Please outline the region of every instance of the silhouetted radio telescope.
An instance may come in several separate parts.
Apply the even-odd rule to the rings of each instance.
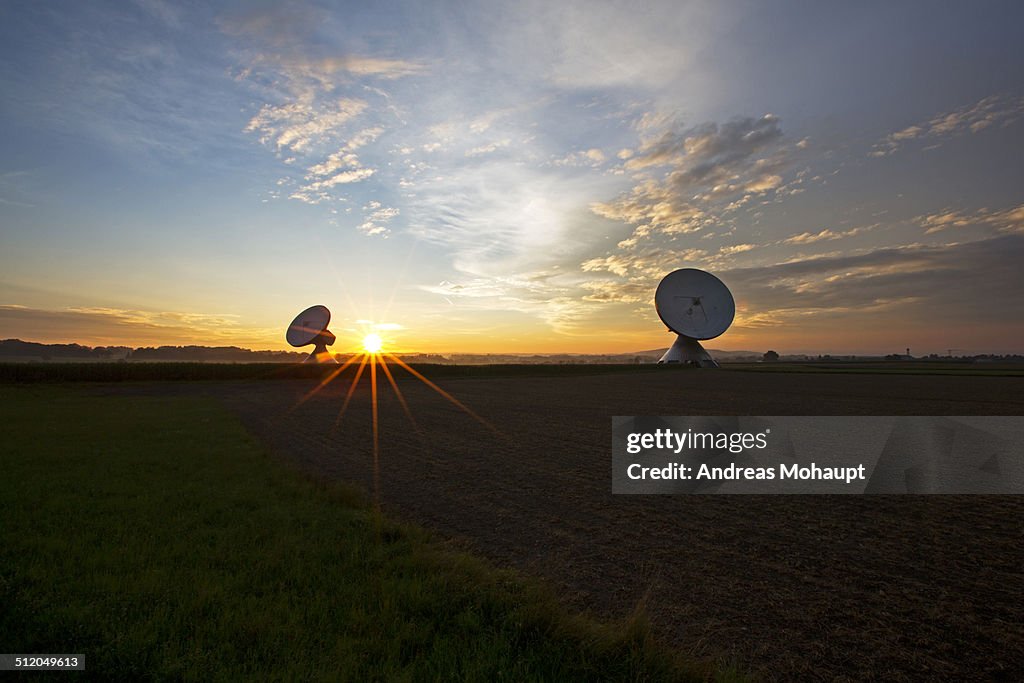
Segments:
[[[712,339],[724,333],[732,323],[735,313],[735,302],[727,286],[714,275],[698,269],[686,268],[673,271],[663,278],[656,291],[655,302],[658,315],[671,331],[677,333],[677,339],[662,357],[658,363],[686,363],[700,367],[718,368],[718,364],[701,345],[699,341]]]
[[[329,309],[322,305],[315,305],[303,311],[296,317],[288,328],[286,338],[289,344],[296,347],[300,347],[314,344],[313,353],[303,362],[332,363],[337,362],[333,356],[326,347],[333,344],[336,340],[336,336],[327,329],[331,315]]]

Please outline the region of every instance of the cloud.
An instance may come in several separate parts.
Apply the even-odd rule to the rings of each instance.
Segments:
[[[472,148],[465,152],[465,156],[470,157],[485,155],[492,153],[502,148],[508,147],[511,143],[511,139],[503,139]]]
[[[1024,112],[1024,97],[1001,95],[992,95],[972,104],[953,111],[937,115],[927,121],[912,125],[890,134],[873,146],[869,156],[883,157],[894,153],[902,148],[908,141],[920,140],[938,144],[943,140],[958,136],[977,133],[996,125],[1006,126],[1015,122]]]
[[[595,280],[582,283],[581,287],[589,293],[583,296],[583,300],[596,302],[637,303],[648,302],[653,299],[653,291],[650,287],[638,282],[622,282],[607,280]]]
[[[502,277],[545,269],[546,263],[563,259],[566,252],[580,248],[580,242],[587,241],[586,231],[593,230],[594,217],[587,209],[588,197],[611,186],[607,178],[595,179],[586,174],[566,174],[523,163],[524,150],[515,147],[509,154],[487,156],[474,163],[453,163],[443,168],[443,172],[419,181],[414,196],[407,197],[408,220],[412,234],[449,250],[454,270],[471,277]]]
[[[664,249],[651,247],[646,249],[593,258],[583,262],[580,267],[583,272],[608,272],[640,282],[646,281],[649,285],[668,272],[684,265],[694,265],[701,264],[709,257],[706,250],[694,248],[682,249]]]
[[[702,74],[695,67],[699,53],[728,29],[738,12],[718,2],[712,9],[702,2],[681,4],[672,0],[648,2],[641,12],[628,3],[587,2],[571,0],[554,3],[529,1],[507,5],[500,14],[488,17],[491,23],[480,27],[489,38],[495,59],[536,74],[550,85],[561,89],[584,90],[626,88],[651,92],[663,91],[684,83],[692,87]]]
[[[554,166],[579,167],[587,166],[596,168],[603,164],[606,160],[606,156],[602,150],[596,148],[592,148],[587,150],[573,152],[563,157],[553,161]]]
[[[953,227],[963,227],[975,224],[976,220],[973,216],[969,216],[958,210],[947,209],[937,213],[921,216],[913,220],[918,224],[926,229],[926,234],[930,234]]]
[[[984,227],[990,227],[1001,233],[1024,233],[1024,203],[1016,206],[1000,210],[980,209],[972,213],[961,210],[948,208],[936,213],[917,217],[912,221],[925,229],[925,234],[932,234],[953,228]]]
[[[358,156],[348,151],[347,147],[332,154],[324,161],[308,168],[308,174],[307,178],[312,177],[328,175],[346,167],[351,168],[358,168],[362,166]]]
[[[637,241],[654,233],[671,235],[695,232],[714,222],[713,218],[695,204],[681,197],[668,185],[655,181],[647,181],[634,187],[630,193],[610,202],[598,202],[591,205],[591,210],[598,216],[635,226],[632,236],[618,245],[622,248],[628,248],[636,245]]]
[[[222,15],[217,21],[219,28],[229,35],[245,38],[280,48],[290,48],[307,40],[325,16],[324,11],[307,3],[289,2],[291,3],[265,3],[248,5]]]
[[[322,141],[328,135],[336,135],[340,127],[363,112],[367,106],[367,102],[355,99],[341,98],[324,105],[314,103],[311,98],[305,97],[299,100],[280,105],[264,105],[256,116],[251,119],[245,128],[246,132],[258,132],[262,143],[275,145],[277,149],[285,148],[294,152],[306,151],[313,143]]]
[[[677,182],[711,184],[718,182],[725,176],[730,168],[750,157],[782,137],[778,118],[769,113],[758,119],[740,118],[721,124],[712,122],[681,131],[670,128],[657,136],[646,140],[634,156],[625,162],[628,169],[638,169],[656,165],[672,164],[677,175]]]
[[[357,54],[321,54],[334,46],[318,43],[317,31],[329,17],[326,11],[311,4],[291,2],[252,5],[226,13],[218,19],[218,25],[224,33],[247,41],[257,47],[258,55],[254,61],[261,66],[272,65],[285,71],[292,77],[300,76],[319,80],[326,83],[338,75],[367,76],[389,79],[420,73],[426,66],[414,61]]]
[[[757,247],[753,244],[746,243],[744,244],[739,244],[720,248],[718,253],[722,255],[731,255],[751,251]]]
[[[366,216],[366,220],[358,226],[359,231],[368,236],[376,236],[387,237],[390,232],[387,226],[392,219],[400,214],[400,210],[397,208],[383,206],[378,202],[374,201],[363,207],[363,211],[370,212]]]
[[[372,143],[385,132],[383,126],[375,125],[349,131],[350,124],[365,115],[369,108],[367,100],[350,97],[329,97],[330,91],[310,82],[293,80],[297,77],[292,73],[285,80],[285,104],[264,104],[246,127],[245,131],[258,133],[261,143],[291,154],[286,163],[302,158],[308,166],[304,180],[298,183],[287,177],[280,180],[278,185],[291,185],[295,188],[288,193],[289,198],[312,204],[330,201],[337,198],[332,191],[339,187],[366,180],[376,173],[376,169],[365,167],[355,152]],[[336,150],[325,155],[325,148]]]
[[[553,332],[560,335],[578,335],[586,332],[588,328],[588,319],[604,306],[579,294],[579,288],[556,284],[553,280],[555,276],[550,272],[535,272],[508,276],[496,276],[469,278],[456,282],[446,280],[436,285],[422,285],[420,289],[443,297],[449,305],[464,309],[471,309],[480,314],[489,311],[500,311],[503,319],[513,312],[539,320]]]
[[[1018,266],[1024,256],[1024,236],[1009,235],[980,241],[933,246],[921,245],[880,249],[852,255],[841,255],[804,259],[762,267],[726,269],[718,274],[728,285],[747,310],[782,322],[795,316],[850,314],[868,324],[871,320],[862,314],[898,309],[909,320],[952,320],[960,327],[977,322],[990,322],[1008,318],[1024,319],[1024,301],[1019,297],[1008,297],[1006,293],[1024,291],[1024,270]],[[900,324],[898,316],[886,316],[892,324]]]
[[[385,153],[371,147],[386,131],[387,121],[400,119],[388,92],[382,89],[384,83],[427,73],[426,64],[414,60],[349,51],[339,52],[337,39],[327,40],[322,29],[329,16],[324,10],[304,4],[284,6],[275,4],[233,12],[219,20],[224,32],[239,39],[238,56],[241,62],[238,79],[265,102],[246,124],[245,131],[257,134],[261,143],[273,149],[286,164],[301,163],[308,169],[302,181],[286,176],[277,183],[289,189],[283,196],[273,191],[271,197],[282,196],[312,204],[348,199],[343,187],[365,181],[378,173],[377,164],[364,164],[355,152],[366,149],[367,157],[380,162]],[[387,234],[383,221],[369,217],[358,229],[367,234]]]
[[[435,285],[421,285],[420,289],[432,293],[454,298],[465,297],[473,299],[486,298],[507,298],[510,292],[525,290],[536,289],[536,285],[527,280],[509,277],[489,277],[487,278],[472,278],[457,282],[445,280]]]
[[[593,203],[591,208],[597,215],[634,226],[633,234],[618,243],[619,248],[629,249],[657,235],[675,235],[695,232],[720,223],[726,214],[737,209],[752,199],[781,188],[790,162],[786,150],[781,147],[782,132],[777,117],[767,114],[759,118],[738,118],[722,124],[712,122],[680,130],[669,116],[660,116],[648,121],[645,113],[640,126],[642,140],[636,151],[624,159],[623,168],[634,171],[660,171],[660,177],[647,177],[633,187],[631,191],[611,201]]]
[[[425,69],[424,65],[413,61],[349,55],[337,57],[329,57],[317,60],[292,60],[289,66],[306,69],[313,77],[327,77],[342,72],[358,76],[374,76],[387,79],[399,78],[420,73]]]
[[[859,227],[843,231],[834,231],[830,229],[823,229],[815,233],[805,232],[794,235],[785,239],[781,240],[780,244],[800,245],[809,244],[821,241],[831,241],[843,239],[867,232],[879,227],[880,223],[867,226]]]
[[[307,186],[309,189],[316,190],[340,184],[346,184],[360,181],[373,175],[375,170],[366,168],[359,168],[354,170],[344,171],[321,181],[314,182]]]

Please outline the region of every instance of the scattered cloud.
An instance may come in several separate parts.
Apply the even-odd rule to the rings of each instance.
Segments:
[[[859,227],[841,231],[834,231],[830,229],[823,229],[815,233],[809,232],[803,232],[781,240],[780,244],[799,245],[811,244],[816,242],[840,240],[870,231],[880,226],[878,223],[872,225]]]
[[[627,303],[639,303],[648,302],[653,299],[653,292],[650,287],[643,283],[635,282],[623,282],[608,280],[592,280],[581,284],[582,288],[588,293],[583,296],[584,301]]]
[[[366,168],[358,168],[351,170],[342,172],[323,180],[312,183],[308,187],[311,189],[316,190],[340,184],[346,184],[360,181],[373,175],[374,170]]]
[[[623,168],[633,171],[660,171],[660,176],[643,178],[627,193],[611,201],[594,203],[591,208],[597,215],[634,226],[633,234],[618,243],[619,249],[631,249],[654,236],[692,233],[721,223],[726,214],[739,208],[752,199],[781,188],[784,182],[783,174],[789,166],[788,152],[781,146],[782,134],[778,118],[770,114],[757,118],[738,118],[723,124],[707,123],[686,129],[677,128],[672,117],[658,116],[648,120],[646,113],[640,120],[641,142],[636,151],[625,158]]]
[[[480,156],[492,153],[502,148],[508,147],[511,143],[511,140],[506,138],[502,140],[491,142],[484,145],[478,146],[470,149],[465,152],[465,156],[469,157]]]
[[[652,180],[648,180],[634,187],[630,193],[612,201],[595,203],[590,207],[597,216],[635,226],[632,236],[619,243],[619,248],[632,248],[641,240],[654,233],[671,235],[695,232],[715,222],[714,218],[694,203],[682,197],[670,185]]]
[[[1024,112],[1024,96],[993,95],[982,99],[975,103],[947,113],[940,114],[926,121],[908,126],[887,136],[871,148],[870,156],[883,157],[894,153],[913,140],[920,140],[934,146],[947,139],[958,136],[977,133],[997,125],[1007,126],[1018,120]]]
[[[656,165],[673,165],[673,180],[679,185],[714,185],[728,178],[732,170],[782,137],[778,118],[769,113],[758,119],[740,118],[721,124],[711,122],[681,131],[670,128],[644,141],[639,150],[626,163],[627,169],[638,169]]]
[[[751,251],[757,247],[753,244],[736,244],[738,245],[726,246],[719,249],[719,254],[724,255],[729,255]]]
[[[769,266],[728,269],[718,273],[747,309],[780,323],[795,316],[835,315],[859,313],[876,313],[884,309],[899,309],[902,313],[923,320],[933,315],[965,325],[975,322],[998,320],[1007,316],[1024,319],[1024,299],[1006,296],[1007,292],[1024,291],[1024,271],[1018,266],[1024,255],[1024,236],[1010,235],[979,241],[941,245],[917,245],[873,250],[858,254],[807,258]],[[899,325],[898,317],[889,319]]]
[[[321,105],[312,101],[308,96],[299,100],[280,105],[264,105],[256,116],[251,119],[246,127],[246,131],[259,133],[261,143],[273,144],[276,148],[299,152],[308,150],[313,143],[321,142],[327,137],[336,135],[340,127],[363,112],[368,105],[364,100],[342,98]]]
[[[580,167],[587,166],[596,168],[602,165],[606,160],[606,156],[602,150],[596,148],[592,148],[587,150],[573,152],[552,162],[556,166]]]
[[[359,231],[368,236],[380,236],[386,238],[390,232],[387,224],[396,216],[401,212],[398,208],[388,207],[384,207],[379,202],[373,201],[362,209],[366,212],[366,220],[358,226]]]
[[[936,213],[920,216],[914,219],[915,223],[925,229],[925,234],[931,234],[955,228],[963,228],[979,226],[993,228],[1000,233],[1024,233],[1024,204],[1000,210],[980,209],[972,213],[954,209],[948,208]]]
[[[581,264],[582,272],[608,272],[628,279],[632,282],[646,282],[648,287],[653,287],[664,274],[679,267],[683,264],[702,265],[709,256],[706,250],[694,248],[678,249],[647,248],[590,259]]]

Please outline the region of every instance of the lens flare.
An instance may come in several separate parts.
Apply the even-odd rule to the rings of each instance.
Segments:
[[[363,340],[363,346],[367,353],[375,354],[381,351],[382,347],[382,340],[380,336],[375,333],[372,333],[365,336]]]
[[[289,412],[298,408],[332,382],[344,374],[350,382],[331,430],[332,435],[339,428],[364,374],[369,374],[372,438],[374,506],[379,510],[381,502],[380,437],[381,419],[379,406],[378,367],[382,371],[408,420],[423,439],[425,434],[415,418],[394,374],[393,368],[399,369],[421,382],[480,423],[499,437],[506,438],[499,430],[464,404],[393,353],[383,351],[383,340],[379,334],[372,332],[362,338],[363,351],[354,353],[341,365],[333,369],[311,390],[299,399]],[[354,366],[354,372],[344,373],[350,366]],[[389,362],[395,364],[389,368]]]

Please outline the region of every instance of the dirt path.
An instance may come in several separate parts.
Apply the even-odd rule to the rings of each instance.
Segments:
[[[380,496],[386,510],[466,543],[492,561],[546,578],[572,606],[606,616],[626,615],[644,600],[658,635],[689,653],[733,659],[768,680],[1022,680],[1024,671],[1024,497],[744,496],[611,496],[610,491],[610,419],[611,415],[1024,414],[1024,380],[1016,378],[781,374],[696,372],[646,375],[448,380],[438,382],[502,431],[499,438],[417,381],[400,382],[420,430],[413,429],[383,379],[381,394]],[[276,452],[312,471],[373,487],[370,394],[364,382],[338,428],[333,428],[345,391],[338,382],[295,411],[288,412],[312,382],[257,382],[206,385]]]

